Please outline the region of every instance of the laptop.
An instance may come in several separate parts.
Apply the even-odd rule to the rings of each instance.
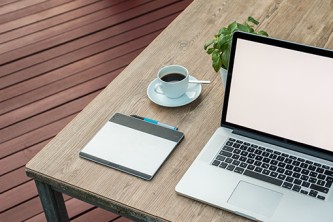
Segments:
[[[259,221],[310,221],[332,222],[333,198],[333,137],[332,133],[333,119],[333,51],[308,46],[280,40],[244,33],[236,32],[233,36],[225,94],[222,111],[221,126],[217,129],[175,188],[177,193],[248,218]]]

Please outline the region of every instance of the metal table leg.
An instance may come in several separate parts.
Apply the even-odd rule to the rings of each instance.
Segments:
[[[39,195],[44,211],[46,218],[48,222],[65,222],[69,221],[69,219],[66,208],[64,200],[62,194],[54,190],[53,190],[51,186],[36,180],[35,181]]]

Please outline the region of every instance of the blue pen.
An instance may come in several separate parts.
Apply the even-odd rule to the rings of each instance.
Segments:
[[[167,124],[159,122],[159,121],[148,118],[135,115],[131,115],[132,117],[143,120],[150,123],[164,127],[170,129],[174,130],[178,130],[178,128],[174,126],[171,126]]]

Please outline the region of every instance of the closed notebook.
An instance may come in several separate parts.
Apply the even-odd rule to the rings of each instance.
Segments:
[[[148,180],[152,179],[155,174],[174,149],[180,142],[185,135],[181,132],[152,124],[136,118],[118,113],[116,113],[97,133],[86,145],[80,152],[80,157],[90,160],[95,162],[136,176]]]

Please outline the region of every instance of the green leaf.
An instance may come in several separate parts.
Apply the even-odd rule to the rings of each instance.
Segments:
[[[257,33],[260,35],[262,35],[268,37],[268,33],[262,30],[261,30]]]
[[[208,54],[212,54],[214,52],[214,48],[209,48],[207,51]]]
[[[251,27],[250,27],[246,25],[241,24],[237,24],[237,28],[241,31],[246,32],[251,32]]]
[[[220,69],[222,65],[222,60],[220,56],[216,57],[214,60],[213,58],[212,65],[213,67],[216,72],[218,72]]]
[[[237,23],[234,21],[233,23],[229,24],[228,28],[227,28],[230,33],[233,33],[237,28]]]
[[[207,50],[208,47],[214,43],[214,40],[211,40],[211,41],[205,44],[204,46],[204,50]]]
[[[252,23],[256,25],[260,24],[259,23],[258,21],[251,16],[249,16],[247,21]]]
[[[227,70],[228,68],[228,67],[230,56],[230,48],[229,46],[228,50],[227,50],[223,53],[222,54],[222,66],[226,68]]]
[[[230,34],[229,30],[226,28],[224,27],[220,29],[217,35],[220,35],[218,36],[223,35]]]

